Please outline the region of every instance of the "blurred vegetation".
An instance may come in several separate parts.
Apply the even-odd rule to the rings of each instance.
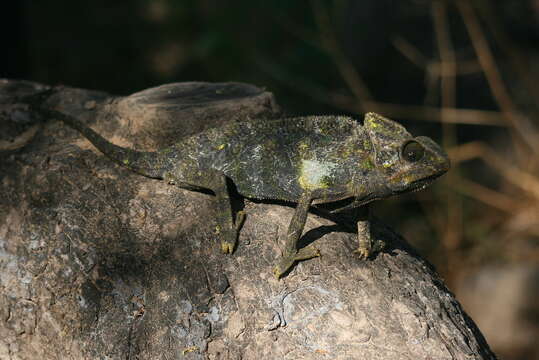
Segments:
[[[359,117],[366,111],[375,111],[401,121],[412,133],[427,135],[444,144],[452,159],[453,170],[429,190],[376,204],[376,213],[398,229],[434,263],[450,284],[473,268],[494,263],[528,262],[537,264],[539,257],[539,83],[539,1],[438,0],[286,1],[148,0],[75,2],[66,0],[46,1],[18,0],[7,5],[12,17],[4,27],[9,27],[12,51],[4,57],[1,76],[103,90],[118,94],[128,94],[148,87],[176,81],[238,81],[252,83],[273,92],[284,109],[292,114],[346,113]]]

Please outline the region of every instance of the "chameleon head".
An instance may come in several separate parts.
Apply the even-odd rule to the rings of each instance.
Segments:
[[[428,137],[414,137],[401,125],[380,115],[368,112],[365,116],[364,126],[374,149],[374,160],[376,169],[380,172],[385,185],[394,194],[412,191],[420,190],[426,187],[435,179],[449,170],[450,162],[447,155],[440,146]]]

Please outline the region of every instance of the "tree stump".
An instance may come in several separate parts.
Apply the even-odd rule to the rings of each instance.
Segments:
[[[315,242],[323,257],[298,263],[288,275],[279,281],[273,278],[271,269],[280,256],[293,206],[236,199],[236,206],[243,206],[248,216],[240,233],[237,250],[231,255],[222,255],[215,229],[212,194],[183,190],[162,181],[148,179],[114,164],[78,133],[57,120],[42,118],[19,99],[48,87],[25,81],[0,80],[0,359],[403,359],[495,359],[485,340],[431,266],[414,253],[399,236],[379,222],[372,225],[376,236],[390,245],[369,262],[360,260],[351,252],[357,247],[356,236],[343,218],[336,223],[323,216],[309,214],[303,240]],[[206,128],[249,117],[262,119],[280,116],[272,94],[246,83],[188,83],[168,84],[120,98],[102,92],[62,87],[45,104],[77,117],[116,144],[142,150],[156,150]]]

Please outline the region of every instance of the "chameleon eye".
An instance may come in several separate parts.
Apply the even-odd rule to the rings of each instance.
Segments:
[[[402,148],[402,158],[409,162],[416,162],[422,159],[424,155],[425,151],[422,145],[417,142],[412,140],[404,144]]]

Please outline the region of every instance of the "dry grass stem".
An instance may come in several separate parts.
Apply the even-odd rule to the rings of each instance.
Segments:
[[[525,116],[519,113],[509,93],[504,84],[494,58],[472,4],[467,0],[458,0],[456,4],[459,10],[480,64],[483,70],[492,93],[494,97],[518,138],[522,140],[531,149],[537,154],[539,154],[539,136],[529,121]]]
[[[459,181],[449,185],[459,192],[493,207],[506,212],[512,213],[521,206],[521,202],[513,199],[514,198],[495,190],[490,189],[473,181],[463,178],[459,178]]]
[[[437,76],[441,76],[442,70],[442,66],[441,62],[428,58],[422,54],[420,50],[403,37],[399,36],[395,36],[392,40],[393,45],[402,55],[419,68],[427,69],[429,73]],[[476,60],[461,60],[457,61],[455,60],[453,65],[455,68],[455,73],[458,75],[466,75],[478,73],[482,71],[482,69]]]
[[[506,126],[502,114],[496,111],[456,108],[444,108],[429,106],[421,106],[397,104],[390,103],[376,102],[376,106],[385,114],[390,117],[401,118],[405,118],[423,121],[436,122],[441,122],[443,115],[444,122],[454,124],[479,125],[492,126]],[[368,109],[371,103],[366,103]]]
[[[317,25],[320,31],[321,39],[324,46],[335,64],[343,79],[354,95],[359,106],[364,111],[366,108],[363,103],[372,99],[370,91],[352,62],[347,57],[342,50],[327,11],[320,0],[312,0],[312,7]],[[378,110],[370,108],[373,112]]]
[[[487,164],[493,168],[508,182],[534,196],[537,202],[539,199],[539,179],[533,175],[514,166],[508,161],[497,155],[495,151],[485,144],[480,142],[472,142],[455,147],[449,150],[448,153],[453,164],[456,165],[462,162],[474,159],[482,159]]]
[[[482,1],[479,9],[481,17],[485,20],[486,24],[489,28],[491,34],[511,63],[511,67],[515,74],[517,74],[523,85],[526,86],[532,97],[539,100],[539,84],[533,76],[530,76],[530,62],[523,56],[522,51],[514,40],[510,39],[503,30],[498,18],[492,8],[492,2],[487,0],[488,1]]]

